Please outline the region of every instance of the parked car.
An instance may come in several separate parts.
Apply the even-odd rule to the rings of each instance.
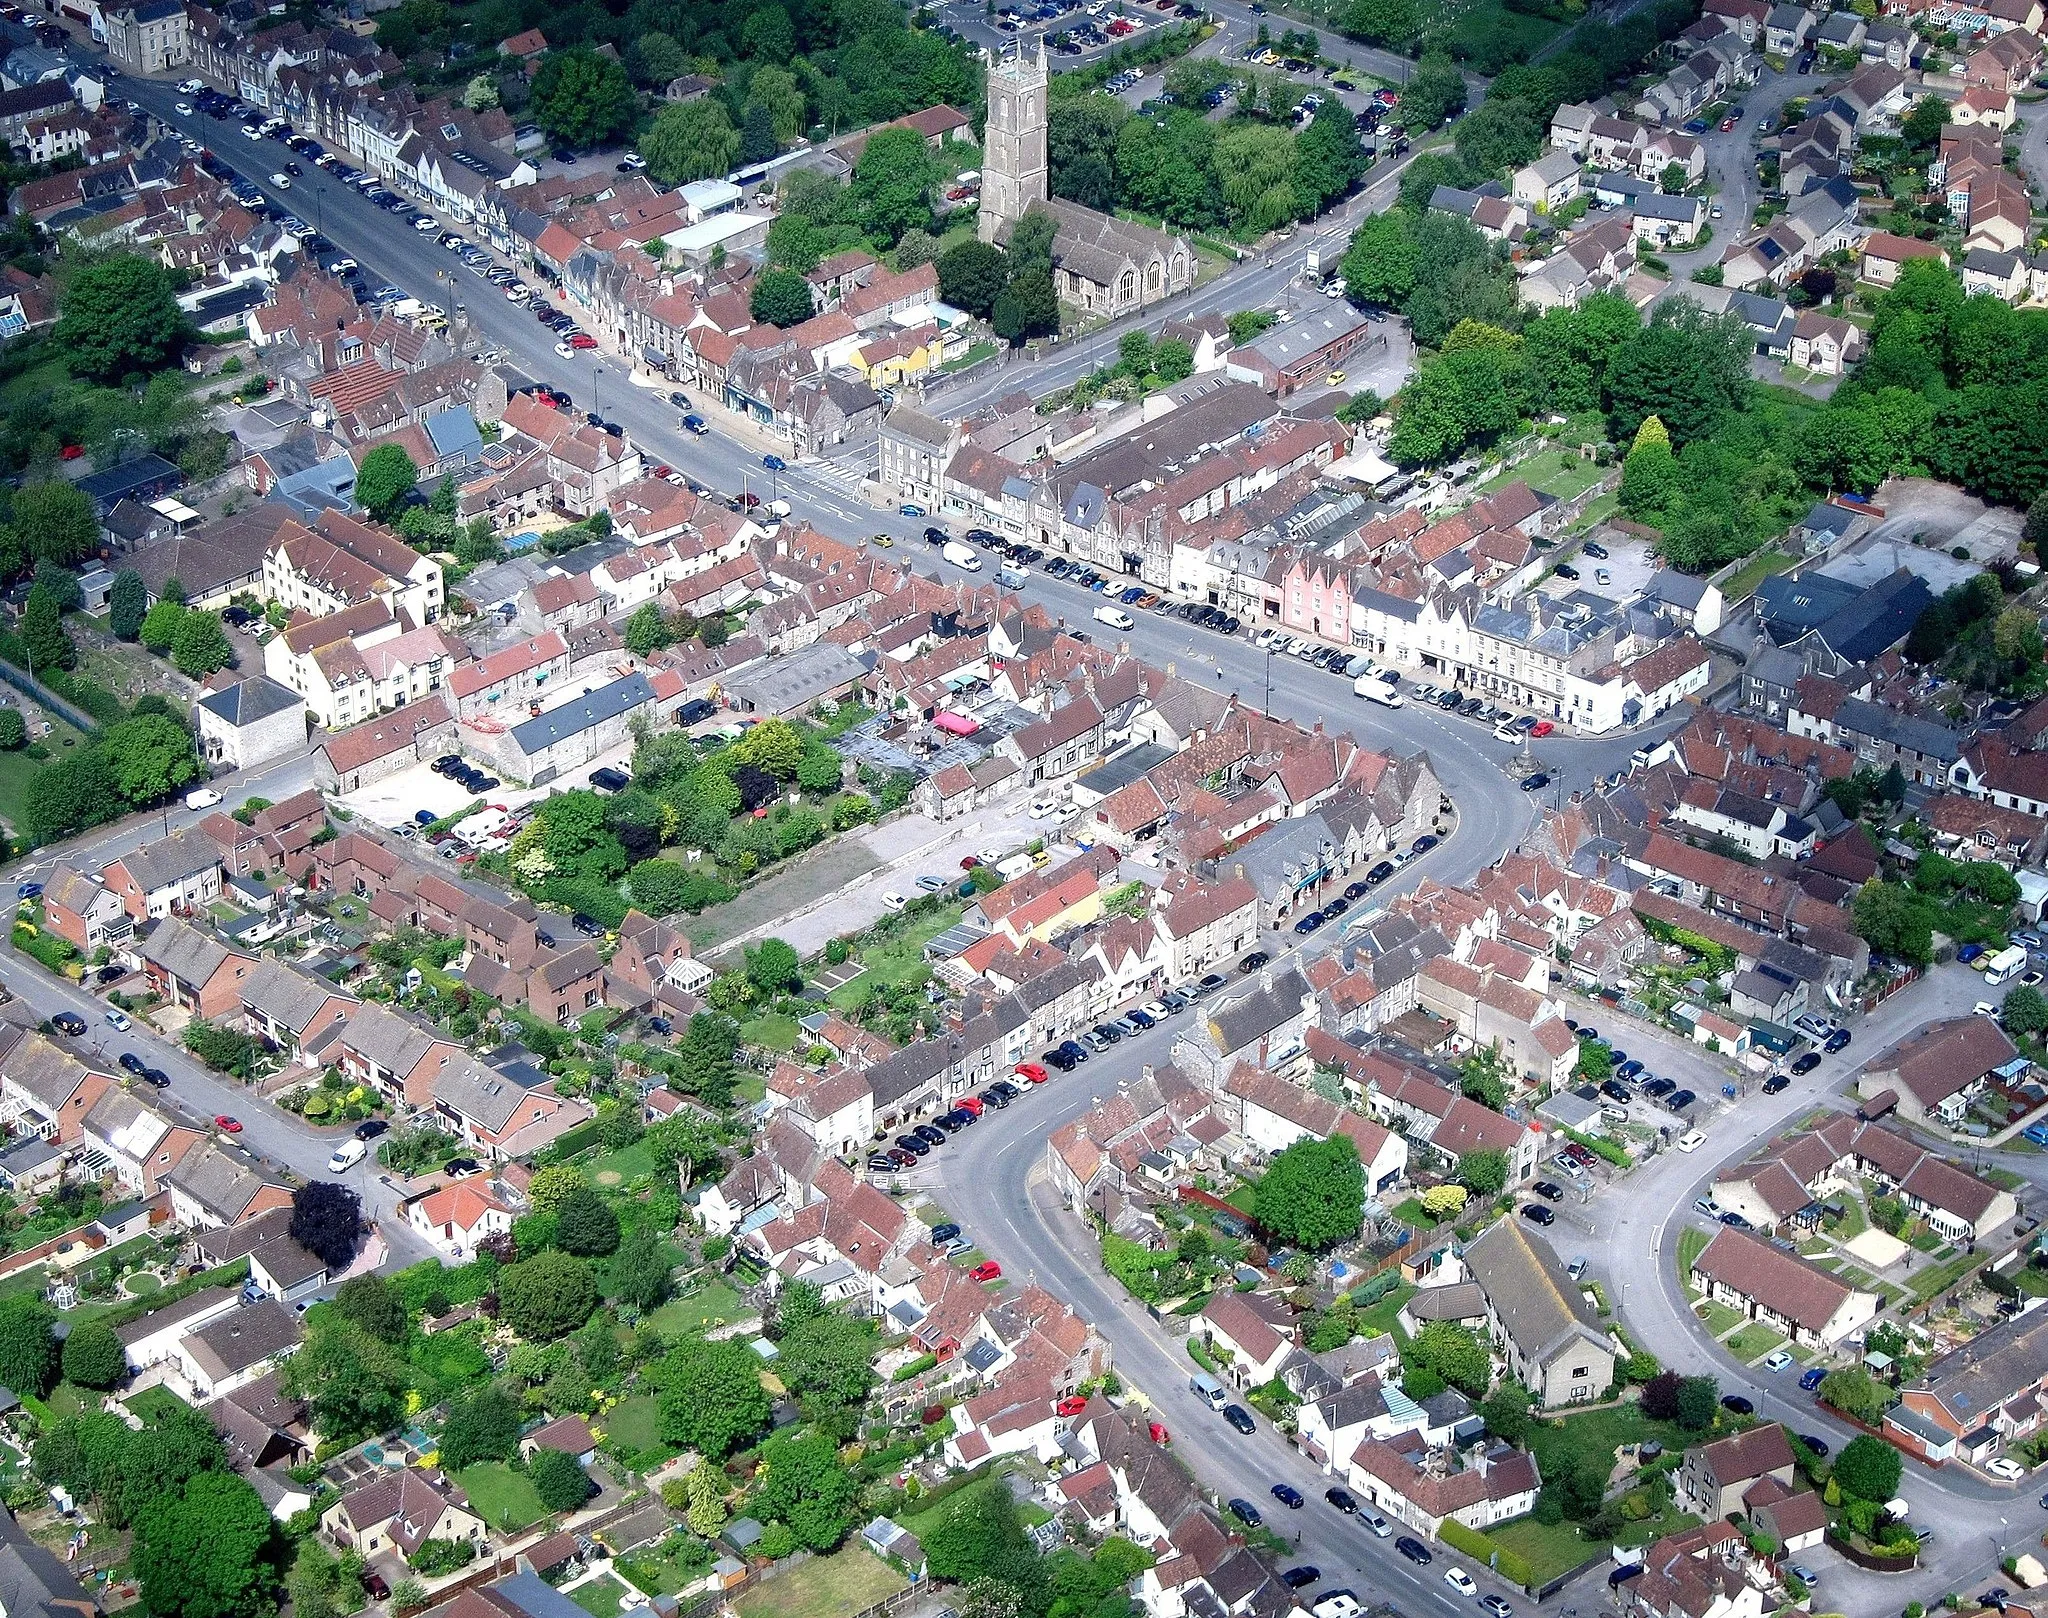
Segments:
[[[1229,1404],[1224,1407],[1222,1414],[1227,1423],[1242,1434],[1250,1435],[1256,1432],[1256,1424],[1253,1418],[1241,1405]]]
[[[1419,1541],[1409,1536],[1401,1536],[1395,1540],[1395,1547],[1399,1553],[1416,1565],[1428,1565],[1434,1561],[1433,1554]]]
[[[1271,1495],[1290,1509],[1301,1509],[1305,1504],[1305,1497],[1297,1490],[1290,1485],[1283,1483],[1278,1483],[1271,1486]]]
[[[987,1260],[970,1270],[969,1275],[971,1280],[984,1283],[1000,1279],[1003,1273],[1000,1264],[992,1260]]]

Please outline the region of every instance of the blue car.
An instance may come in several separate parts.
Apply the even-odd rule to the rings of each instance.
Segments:
[[[786,469],[786,462],[779,456],[771,453],[762,455],[762,464],[766,469],[778,472]]]
[[[1310,934],[1325,924],[1327,917],[1322,910],[1313,911],[1299,919],[1294,926],[1294,931],[1299,935]]]
[[[1803,1371],[1798,1380],[1798,1385],[1802,1390],[1811,1392],[1817,1389],[1825,1378],[1826,1372],[1820,1368],[1816,1367]]]
[[[43,883],[30,881],[18,884],[17,891],[17,900],[24,900],[32,899],[40,896],[43,891]]]
[[[1983,956],[1986,952],[1984,945],[1973,943],[1968,943],[1959,948],[1955,957],[1958,963],[1967,965]]]
[[[2038,1124],[2027,1127],[2022,1133],[2025,1139],[2035,1144],[2048,1147],[2048,1126]]]

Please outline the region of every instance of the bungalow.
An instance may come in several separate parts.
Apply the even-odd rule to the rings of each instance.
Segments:
[[[405,1208],[406,1223],[418,1234],[458,1261],[474,1254],[484,1237],[510,1232],[514,1220],[511,1211],[495,1197],[468,1181],[447,1184],[411,1201]]]
[[[1756,1236],[1724,1226],[1692,1263],[1691,1282],[1713,1301],[1732,1307],[1811,1348],[1831,1348],[1873,1319],[1882,1302],[1876,1293],[1857,1289],[1797,1255],[1787,1253]]]
[[[1971,1101],[1985,1089],[1987,1075],[2014,1059],[2017,1050],[1992,1018],[1972,1015],[1935,1024],[1872,1061],[1858,1079],[1858,1095],[1869,1101],[1889,1093],[1895,1098],[1899,1116],[1908,1122],[1954,1129],[1960,1126]]]

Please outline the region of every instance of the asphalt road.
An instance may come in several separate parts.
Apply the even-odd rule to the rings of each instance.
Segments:
[[[1736,128],[1724,133],[1716,125],[1701,137],[1706,153],[1711,201],[1723,209],[1723,218],[1711,221],[1711,238],[1701,247],[1662,255],[1671,266],[1674,285],[1688,279],[1694,269],[1708,262],[1718,263],[1728,245],[1750,230],[1753,213],[1762,195],[1757,176],[1759,120],[1768,118],[1775,129],[1783,105],[1798,96],[1814,94],[1818,81],[1811,76],[1765,71],[1757,84],[1734,98],[1746,109]]]

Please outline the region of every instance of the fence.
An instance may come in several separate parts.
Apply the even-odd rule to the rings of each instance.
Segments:
[[[56,713],[78,729],[89,734],[98,729],[98,723],[67,701],[56,696],[22,670],[0,659],[0,679]]]

